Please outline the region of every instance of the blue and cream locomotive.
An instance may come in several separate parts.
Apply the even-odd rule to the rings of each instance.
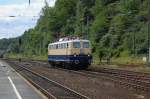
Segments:
[[[89,65],[90,67],[92,60],[91,49],[90,45],[90,41],[88,40],[79,39],[77,36],[77,38],[73,37],[67,37],[63,38],[60,38],[58,42],[50,43],[48,46],[48,60],[51,65],[54,66],[59,65],[57,66],[62,66],[66,68],[88,68]]]

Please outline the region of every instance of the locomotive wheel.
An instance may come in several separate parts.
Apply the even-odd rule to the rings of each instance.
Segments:
[[[49,66],[52,67],[52,62],[49,62]]]
[[[50,62],[51,67],[55,68],[54,67],[57,65],[53,62]]]
[[[61,66],[63,66],[61,67],[65,69],[65,65],[66,65],[64,61]]]
[[[70,67],[70,64],[66,63],[64,66],[65,69],[70,69],[71,65]]]
[[[90,65],[85,65],[81,68],[83,69],[87,69],[89,66]]]

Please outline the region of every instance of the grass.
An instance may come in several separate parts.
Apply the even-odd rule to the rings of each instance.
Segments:
[[[150,67],[146,66],[142,66],[140,67],[134,68],[134,71],[141,72],[146,72],[150,73]]]
[[[146,62],[145,63],[142,59],[142,57],[126,57],[112,58],[110,62],[110,63],[107,64],[107,62],[102,62],[100,63],[98,58],[96,57],[92,58],[94,59],[93,64],[90,68],[95,69],[100,69],[98,68],[103,67],[117,69],[121,69],[134,71],[141,72],[149,72],[150,74],[150,65],[147,65]]]
[[[144,64],[147,63],[143,61],[142,57],[131,57],[127,56],[129,57],[126,56],[124,57],[112,58],[110,59],[110,63],[121,64]],[[106,63],[108,61],[106,60],[102,60],[102,61],[101,63],[99,59],[96,55],[92,55],[94,56],[93,59],[93,64],[99,65],[100,64]]]
[[[38,56],[40,55],[35,55],[27,56],[19,54],[10,54],[5,56],[8,58],[20,59],[19,58],[25,59],[38,60],[47,60],[47,55],[43,56],[42,55]]]
[[[31,58],[34,60],[47,60],[48,58],[48,56],[36,56]]]
[[[126,64],[145,64],[145,62],[141,59],[143,58],[131,57],[121,57],[117,58],[112,58],[111,62],[113,63]]]
[[[117,69],[126,70],[138,72],[149,73],[150,73],[150,66],[143,65],[135,67],[126,66],[112,65],[108,64],[110,65],[106,64],[103,64],[99,65],[93,65],[90,67],[89,68],[93,70],[99,70],[101,68],[105,67],[106,68]]]

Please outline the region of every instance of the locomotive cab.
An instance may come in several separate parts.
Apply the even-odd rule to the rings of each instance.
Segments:
[[[72,62],[72,64],[83,66],[84,64],[86,66],[91,65],[91,61],[92,57],[91,54],[91,50],[89,41],[85,40],[80,40],[76,41],[77,40],[73,41],[72,40],[71,45],[72,45],[70,50],[68,51],[70,51],[70,55],[72,55],[72,57],[70,57],[70,62]]]

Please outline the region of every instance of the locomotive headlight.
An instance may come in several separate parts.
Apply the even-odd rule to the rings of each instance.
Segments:
[[[74,58],[75,57],[78,55],[74,54]]]
[[[90,54],[88,54],[88,57],[90,57]]]
[[[88,55],[89,58],[91,56],[89,52]]]

